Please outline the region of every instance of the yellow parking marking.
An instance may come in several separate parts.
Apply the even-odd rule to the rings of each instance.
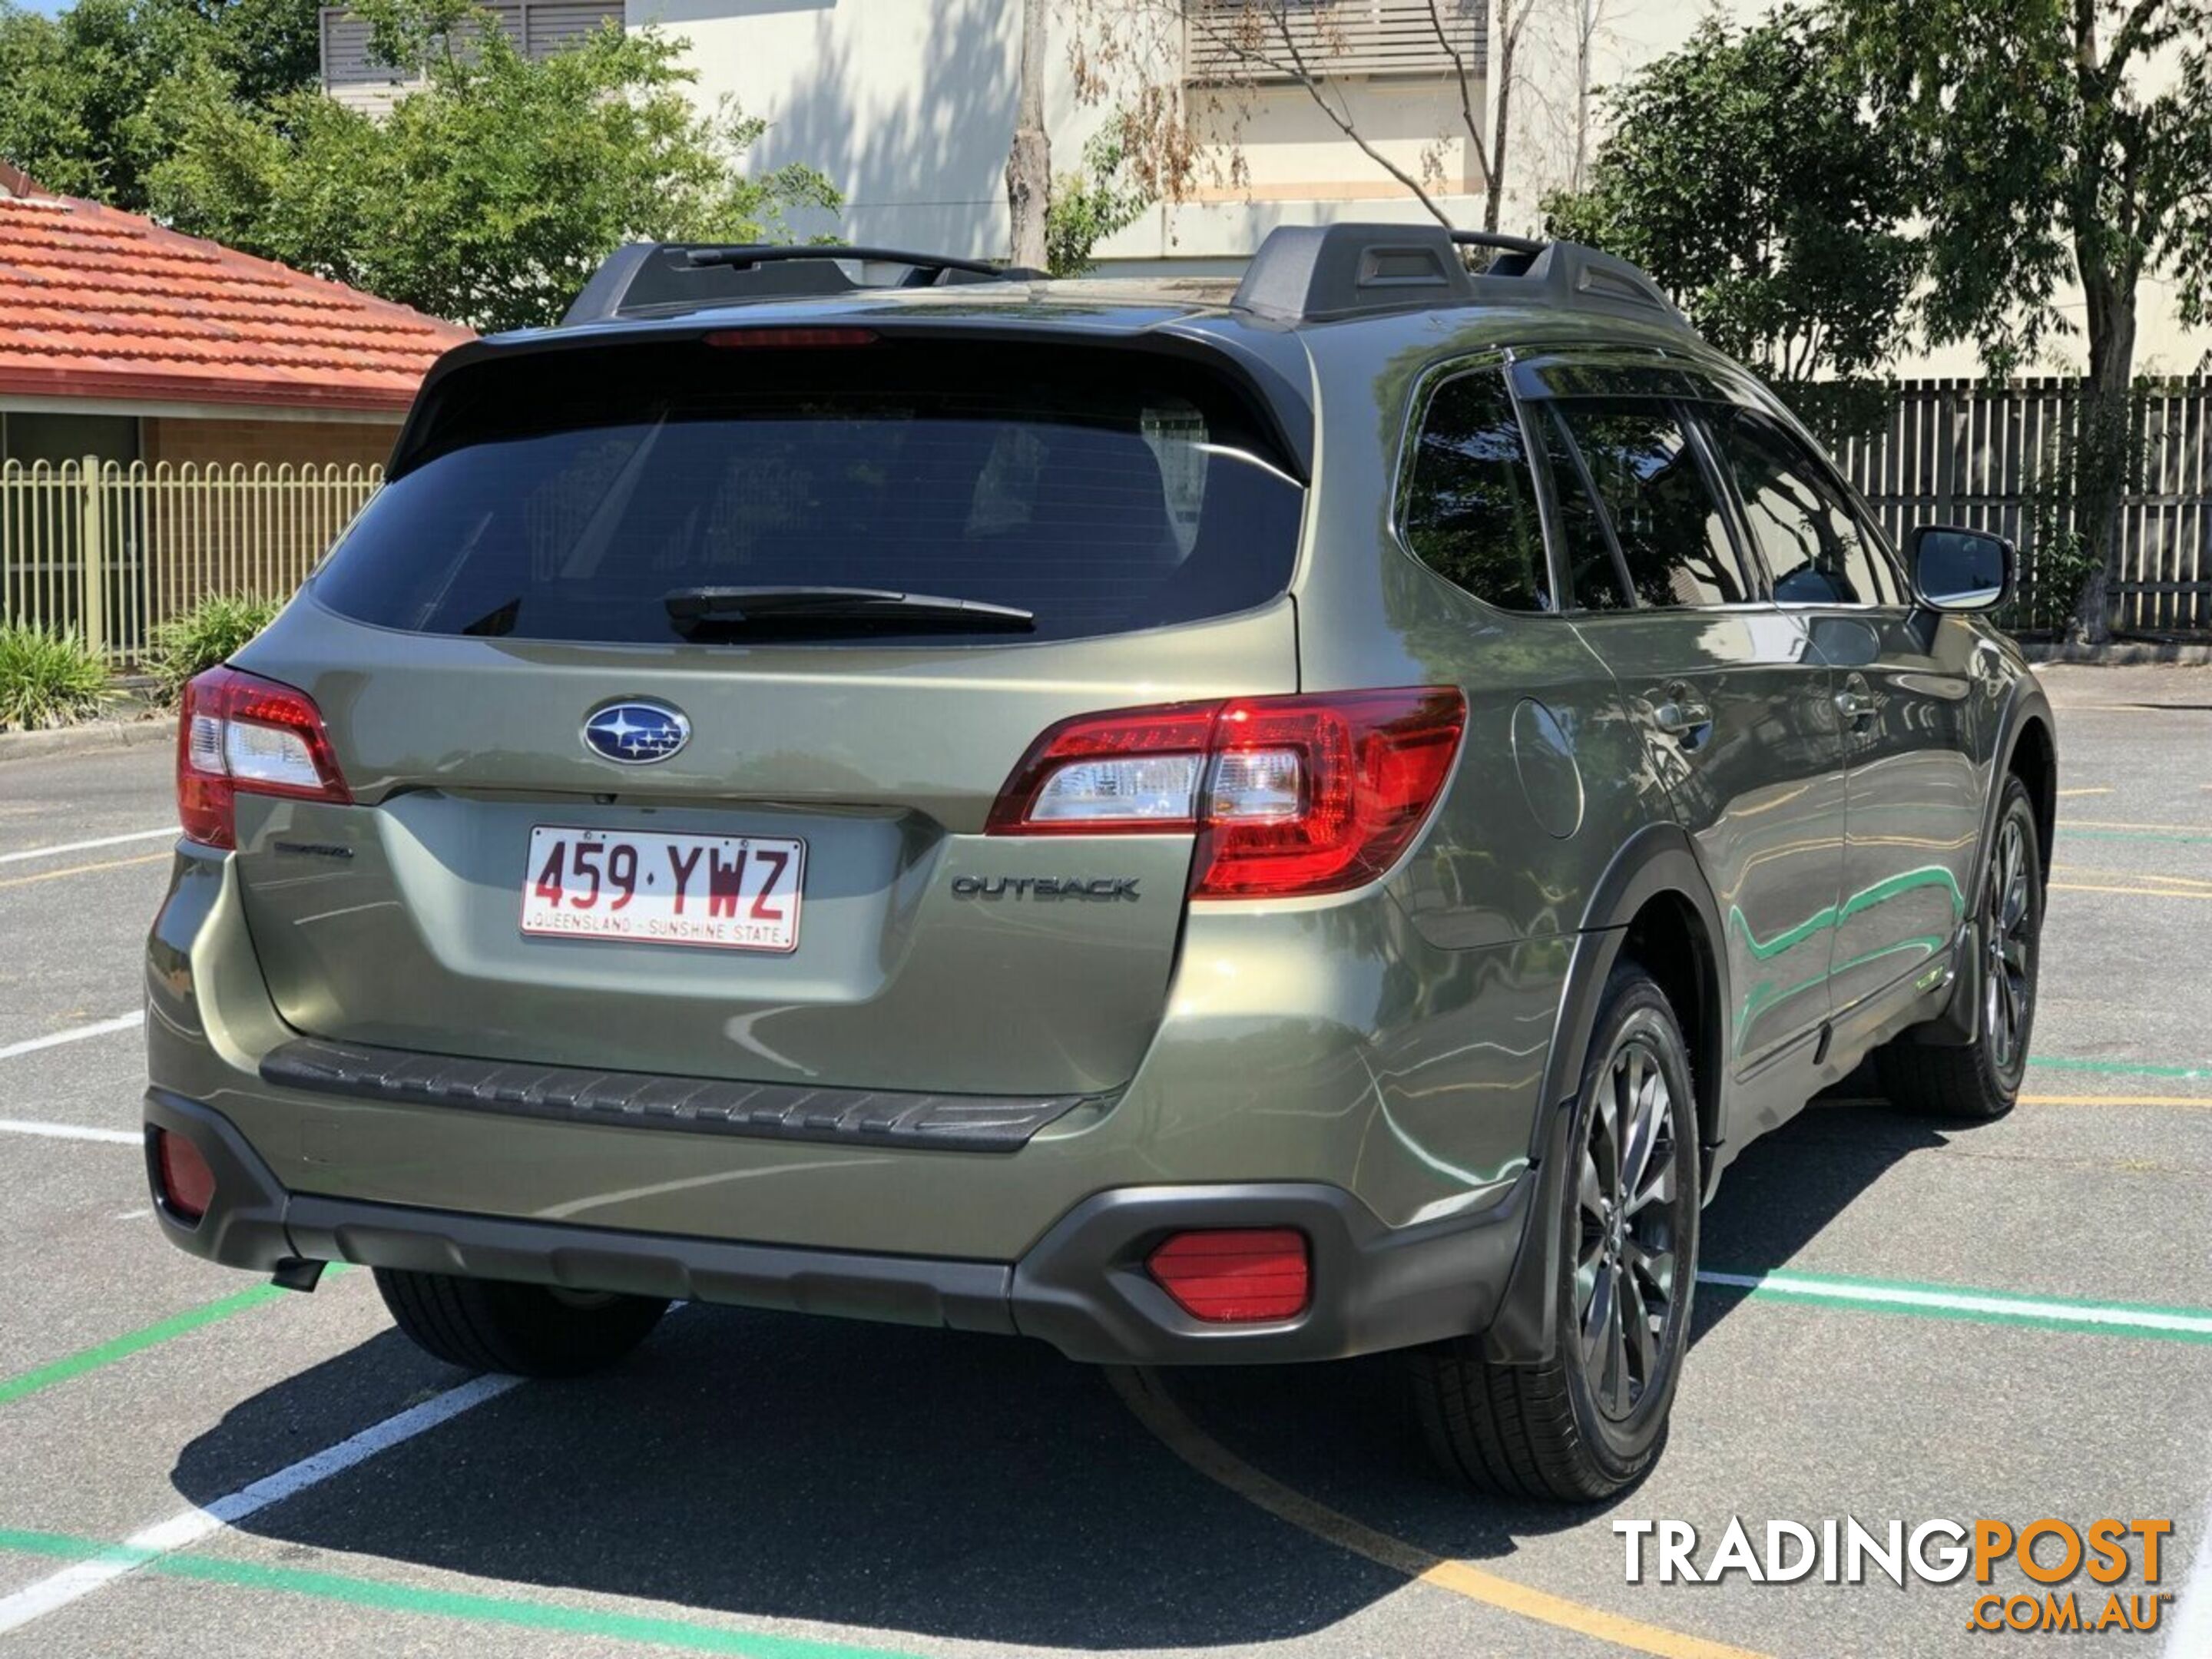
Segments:
[[[1200,1429],[1170,1397],[1158,1374],[1147,1370],[1109,1366],[1107,1375],[1116,1393],[1141,1424],[1189,1467],[1261,1509],[1310,1534],[1422,1583],[1531,1620],[1661,1659],[1764,1659],[1749,1650],[1668,1630],[1545,1592],[1454,1559],[1439,1557],[1415,1544],[1374,1528],[1322,1504],[1247,1464]]]
[[[0,878],[0,890],[77,875],[167,860],[173,856],[170,852],[164,852],[131,858],[79,865],[30,875]]]
[[[2113,792],[2110,787],[2080,787],[2059,789],[2056,793],[2060,799],[2108,794]]]
[[[2212,826],[2080,819],[2069,817],[2063,821],[2067,827],[2155,831],[2182,834],[2212,834]]]
[[[2212,1109],[2212,1096],[2094,1095],[2043,1095],[2024,1094],[2016,1097],[2017,1104],[2027,1105],[2080,1107],[2120,1106]]]
[[[2212,899],[2212,890],[2194,890],[2179,889],[2054,882],[2050,884],[2050,890],[2057,891],[2126,895],[2201,899]]]

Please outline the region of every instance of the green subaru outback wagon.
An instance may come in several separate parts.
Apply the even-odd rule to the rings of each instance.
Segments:
[[[2011,547],[1973,530],[1915,528],[1903,558],[1784,405],[1698,337],[1647,276],[1586,248],[1384,225],[1277,229],[1237,289],[1070,283],[879,249],[635,246],[617,254],[558,325],[465,344],[428,376],[376,497],[270,629],[189,690],[177,746],[182,842],[149,949],[147,1158],[161,1226],[182,1249],[307,1289],[329,1261],[368,1264],[403,1330],[459,1365],[559,1375],[615,1361],[680,1298],[1030,1336],[1083,1362],[1247,1364],[1405,1351],[1419,1415],[1449,1467],[1494,1492],[1580,1500],[1617,1492],[1657,1456],[1688,1342],[1703,1204],[1736,1153],[1869,1057],[1900,1103],[1982,1118],[2009,1108],[2027,1054],[2056,775],[2051,714],[2017,650],[1981,617],[2011,586]]]

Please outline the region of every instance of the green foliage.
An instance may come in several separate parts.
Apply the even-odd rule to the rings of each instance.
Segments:
[[[381,13],[380,38],[423,63],[428,86],[398,100],[386,120],[376,123],[315,93],[289,94],[264,112],[228,96],[217,78],[179,76],[150,105],[149,119],[169,140],[150,177],[155,208],[179,228],[483,330],[551,323],[607,253],[632,239],[764,240],[781,236],[787,210],[837,206],[839,195],[818,171],[793,164],[749,179],[738,160],[765,128],[727,106],[702,116],[686,97],[682,41],[610,26],[545,60],[526,59],[501,32],[470,21],[460,50],[454,11]]]
[[[1116,130],[1110,125],[1093,135],[1083,148],[1081,171],[1061,175],[1055,185],[1046,216],[1048,269],[1054,277],[1079,276],[1093,268],[1092,252],[1097,243],[1135,222],[1154,200],[1128,179],[1125,147]]]
[[[2208,251],[2212,251],[2212,124],[2203,118],[2207,83],[2207,7],[2199,0],[1832,0],[1883,103],[1911,124],[1927,186],[1926,216],[1930,256],[1923,315],[1935,338],[1975,340],[1991,374],[2006,374],[2033,360],[2051,335],[2071,329],[2053,302],[2063,286],[2078,279],[2092,289],[2089,323],[2094,349],[2098,284],[2124,283],[2130,313],[2135,278],[2165,265],[2179,273],[2187,320],[2206,315]],[[2172,84],[2146,96],[2137,74],[2149,56],[2172,53]]]
[[[318,81],[319,34],[315,0],[82,0],[52,19],[0,0],[0,154],[49,188],[139,211],[148,205],[147,175],[165,153],[163,133],[145,119],[149,100],[172,81],[215,81],[249,106],[258,107]]]
[[[2128,398],[2133,376],[2138,286],[2145,276],[2171,275],[2184,322],[2212,319],[2212,59],[2207,0],[1830,0],[1872,77],[1878,104],[1906,121],[1917,145],[1929,258],[1921,315],[1931,338],[1973,340],[1991,374],[2008,374],[2075,325],[2057,301],[2078,283],[2088,351],[2088,392],[2069,471],[2090,558],[2077,616],[2089,638],[2101,638],[2106,626],[2104,573],[2117,550],[2119,505],[2130,476]]]
[[[105,664],[75,636],[22,623],[0,623],[0,731],[57,726],[94,715],[112,694]]]
[[[270,623],[282,606],[283,601],[249,594],[210,596],[154,630],[144,666],[156,679],[163,702],[175,703],[186,683],[198,674],[227,661]]]
[[[1656,60],[1607,94],[1614,130],[1595,158],[1586,191],[1552,196],[1544,204],[1551,231],[1617,252],[1652,273],[1715,343],[1774,378],[1802,381],[1818,372],[1850,375],[1881,367],[1905,346],[1904,318],[1918,265],[1917,243],[1905,232],[1917,198],[1900,124],[1876,118],[1863,104],[1864,77],[1833,30],[1808,11],[1786,5],[1738,33],[1710,15],[1681,49]]]

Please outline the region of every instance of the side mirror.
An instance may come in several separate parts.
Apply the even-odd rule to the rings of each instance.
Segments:
[[[1910,568],[1915,595],[1920,604],[1938,611],[1959,612],[1986,611],[2001,606],[2011,596],[2016,561],[2014,544],[2002,537],[1958,526],[1925,526],[1914,528],[1910,538]]]

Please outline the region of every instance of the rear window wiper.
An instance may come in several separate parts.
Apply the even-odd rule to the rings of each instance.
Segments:
[[[803,629],[826,623],[854,623],[891,628],[945,626],[981,630],[1029,631],[1036,626],[1035,613],[1025,609],[951,597],[860,587],[823,586],[700,586],[676,588],[664,595],[663,604],[672,621],[682,630],[769,626]]]

